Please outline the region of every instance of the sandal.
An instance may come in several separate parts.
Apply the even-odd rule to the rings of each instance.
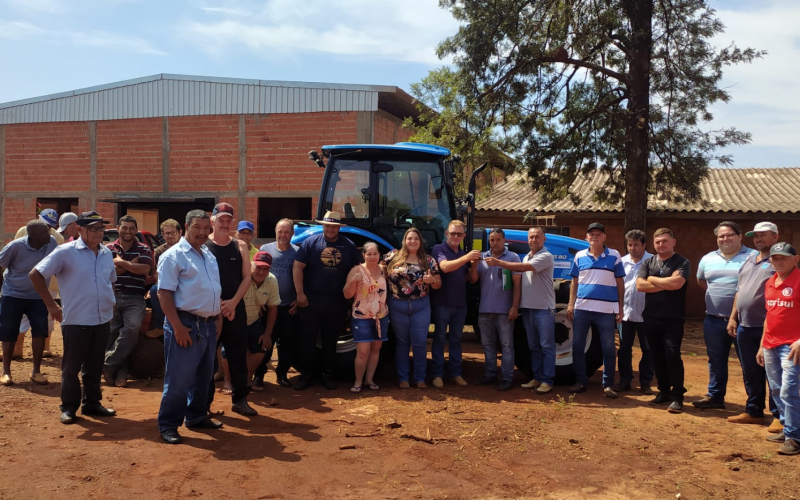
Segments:
[[[380,389],[380,387],[376,384],[372,383],[368,383],[367,386],[369,390],[376,391]]]
[[[39,373],[32,374],[30,378],[31,381],[35,383],[40,385],[44,385],[48,384],[48,381],[46,377],[41,372],[37,372]]]
[[[231,388],[224,387],[219,391],[224,395],[232,395],[233,393],[233,389]]]
[[[360,393],[362,391],[362,387],[360,386],[353,386],[352,388],[351,386],[350,392],[354,394]]]

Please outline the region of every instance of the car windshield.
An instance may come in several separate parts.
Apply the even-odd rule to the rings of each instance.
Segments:
[[[445,230],[451,219],[450,210],[451,202],[444,184],[440,165],[434,161],[383,160],[379,162],[362,160],[337,159],[325,194],[324,209],[340,212],[347,224],[365,228],[373,228],[389,239],[387,232],[377,229],[383,227],[393,227],[391,240],[399,241],[397,235],[412,225],[422,230],[434,231],[425,239],[429,246],[441,240]],[[376,191],[377,197],[374,204],[370,200],[371,193]],[[370,189],[370,182],[375,183],[374,191]]]

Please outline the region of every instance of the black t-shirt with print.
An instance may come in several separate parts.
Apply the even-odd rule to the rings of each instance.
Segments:
[[[328,242],[322,233],[308,238],[300,246],[295,257],[296,261],[306,264],[304,271],[304,293],[308,296],[319,296],[333,299],[338,298],[344,300],[343,291],[347,276],[352,267],[362,262],[361,255],[356,246],[347,238],[340,234],[335,242]]]

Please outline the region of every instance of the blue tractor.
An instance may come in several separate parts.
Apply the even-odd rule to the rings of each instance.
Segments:
[[[454,164],[458,159],[451,156],[450,150],[438,146],[414,143],[399,143],[392,145],[364,144],[323,146],[321,157],[315,150],[309,153],[310,159],[325,170],[317,207],[317,219],[321,221],[326,211],[338,211],[347,225],[340,232],[360,247],[367,241],[376,241],[384,253],[400,247],[403,234],[411,226],[418,228],[424,236],[426,251],[442,241],[450,221],[457,219],[464,221],[472,238],[465,239],[466,250],[488,248],[488,228],[474,228],[475,178],[486,165],[479,168],[472,174],[467,195],[462,199],[456,198]],[[574,254],[589,245],[585,241],[549,233],[545,246],[555,257],[554,287],[557,293],[556,330],[557,358],[557,383],[568,383],[573,379],[572,360],[572,327],[565,311],[569,293],[569,270]],[[518,320],[515,329],[515,355],[517,368],[531,376],[530,355],[522,322]],[[522,257],[528,253],[527,232],[522,230],[505,230],[508,248]],[[590,339],[587,343],[587,373],[591,374],[603,364],[597,336],[590,332]],[[323,231],[320,225],[300,223],[295,228],[294,244],[299,244],[309,237]],[[479,334],[477,322],[479,291],[476,285],[469,292],[470,307],[467,322]],[[340,341],[338,351],[344,359],[342,366],[348,366],[346,354],[356,349],[351,337],[345,336]],[[393,356],[394,349],[387,345],[381,357]]]

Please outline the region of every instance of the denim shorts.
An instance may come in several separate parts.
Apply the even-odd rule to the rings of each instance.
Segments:
[[[388,333],[389,317],[388,315],[380,319],[381,337],[378,337],[378,332],[375,319],[365,319],[351,318],[351,328],[354,340],[357,343],[363,342],[384,341],[388,340]]]
[[[12,342],[17,340],[23,315],[28,317],[31,327],[31,333],[32,337],[48,337],[48,311],[43,299],[28,299],[13,297],[8,295],[0,297],[0,341]]]

